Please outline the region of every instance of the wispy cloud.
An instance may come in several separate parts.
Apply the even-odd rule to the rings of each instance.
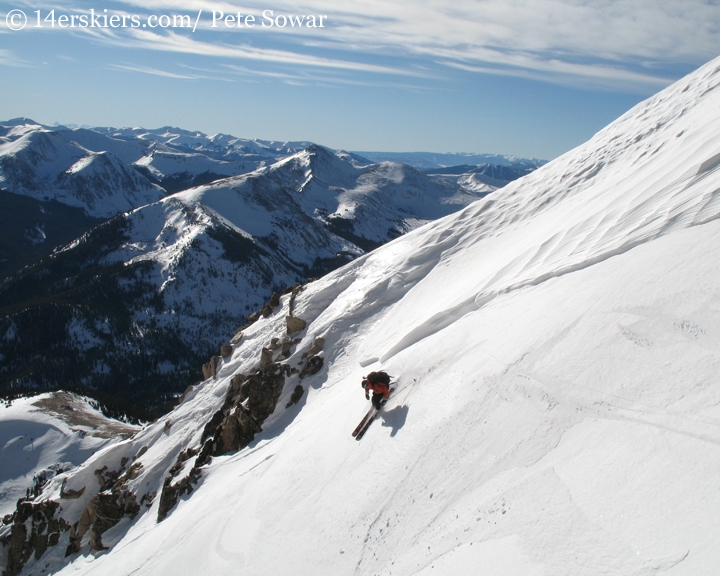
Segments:
[[[223,68],[237,75],[249,78],[258,77],[275,79],[293,85],[318,85],[329,86],[336,85],[371,86],[389,88],[397,88],[415,91],[427,91],[425,87],[416,84],[385,80],[363,80],[352,77],[304,72],[296,73],[254,69],[231,64],[222,64]]]
[[[25,61],[16,57],[10,50],[0,49],[0,65],[6,66],[21,67],[25,67],[30,65]]]
[[[295,69],[333,70],[342,82],[343,73],[359,75],[388,75],[423,78],[460,70],[469,74],[494,74],[526,77],[550,82],[580,86],[593,85],[628,91],[651,91],[673,80],[674,65],[697,65],[720,53],[720,12],[715,0],[558,0],[426,0],[422,3],[402,0],[304,0],[301,8],[295,0],[245,0],[239,5],[221,0],[121,0],[129,13],[156,14],[203,14],[196,32],[137,28],[118,31],[93,31],[98,41],[125,47],[252,62],[261,69],[271,64],[294,69],[285,79],[280,72],[266,71],[265,77],[288,82],[302,82]],[[277,14],[311,14],[327,16],[324,28],[261,28],[259,20],[255,29],[231,30],[210,27],[210,14],[214,9],[227,14],[260,14],[269,7]]]
[[[157,69],[136,65],[126,64],[113,64],[109,68],[120,70],[136,72],[169,78],[180,79],[188,79],[193,80],[201,77],[197,75],[187,75],[179,74]]]
[[[158,33],[132,28],[127,36],[116,35],[106,41],[128,47],[148,49],[213,57],[248,60],[266,63],[276,63],[297,66],[344,70],[349,70],[359,72],[416,76],[420,74],[409,70],[374,64],[313,55],[296,51],[257,47],[249,44],[232,44],[208,42],[197,40],[190,36],[178,34],[174,32]]]

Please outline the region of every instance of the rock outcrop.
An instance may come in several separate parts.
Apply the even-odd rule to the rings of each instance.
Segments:
[[[35,559],[39,559],[49,547],[58,544],[62,533],[71,528],[62,518],[55,516],[62,509],[57,502],[50,500],[35,503],[26,499],[21,499],[18,503],[16,511],[12,514],[6,515],[3,519],[3,524],[12,525],[10,534],[4,538],[2,544],[6,547],[7,563],[3,576],[15,576],[20,573],[23,567],[34,554]]]
[[[313,375],[319,372],[322,368],[324,364],[323,357],[319,356],[313,356],[308,358],[307,362],[300,372],[299,378],[302,379],[308,376]]]
[[[324,348],[325,342],[325,338],[321,337],[317,337],[313,342],[310,347],[307,353],[307,357],[311,357],[317,355]]]
[[[102,543],[102,534],[114,526],[125,516],[133,518],[139,513],[140,509],[135,493],[129,489],[128,483],[138,476],[143,466],[141,462],[134,462],[129,468],[125,469],[128,459],[123,459],[120,471],[109,470],[106,466],[94,472],[100,484],[100,491],[94,495],[83,511],[79,519],[72,527],[70,533],[70,542],[66,551],[66,556],[78,552],[82,549],[82,540],[88,532],[91,552],[95,554],[107,548]]]
[[[203,378],[207,379],[211,377],[216,377],[216,373],[218,362],[219,364],[220,357],[216,356],[213,356],[208,363],[204,364],[202,367]]]
[[[290,335],[297,333],[305,329],[307,325],[306,321],[296,317],[290,316],[286,317],[287,330],[287,334]]]
[[[298,403],[302,397],[304,393],[304,389],[301,385],[297,385],[292,394],[290,400],[286,405],[286,409]]]

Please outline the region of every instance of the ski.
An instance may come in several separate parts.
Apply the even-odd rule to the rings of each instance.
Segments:
[[[356,441],[360,441],[367,431],[372,423],[376,418],[379,413],[379,411],[373,408],[371,417],[366,421],[362,427],[358,432],[355,437]]]
[[[372,407],[365,417],[360,423],[353,433],[353,435],[357,441],[361,440],[367,431],[371,424],[376,418],[379,414],[380,411]],[[388,399],[390,397],[395,389],[395,387],[391,387],[389,391]]]
[[[353,438],[354,436],[355,438],[361,429],[373,412],[375,410],[373,406],[370,409],[363,418],[355,429],[352,434]]]

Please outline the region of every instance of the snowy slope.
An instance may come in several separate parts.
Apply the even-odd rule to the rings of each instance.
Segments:
[[[63,559],[67,535],[40,560],[28,562],[26,573],[52,573],[71,574],[193,574],[200,573],[287,574],[715,574],[720,568],[720,501],[715,480],[720,462],[720,391],[717,386],[720,345],[720,217],[720,58],[631,110],[581,147],[465,209],[412,232],[310,285],[295,298],[293,314],[309,323],[284,363],[297,367],[317,336],[325,338],[323,370],[304,380],[289,375],[275,410],[248,448],[217,457],[199,467],[199,481],[158,524],[159,500],[101,534],[110,551],[93,557],[86,539],[80,552]],[[123,471],[122,458],[135,458],[143,467],[122,485],[139,499],[157,494],[177,461],[176,479],[188,473],[192,460],[177,459],[185,449],[200,447],[203,428],[222,405],[235,374],[250,374],[273,337],[283,337],[291,297],[284,296],[281,309],[249,327],[231,356],[218,362],[217,375],[194,388],[177,409],[133,438],[94,456],[68,477],[67,488],[98,487],[93,471],[103,466]],[[397,378],[398,388],[383,417],[358,445],[349,434],[366,409],[359,384],[363,374],[381,367]],[[67,522],[77,522],[91,495],[61,505]],[[298,383],[305,389],[299,404],[284,408]],[[40,497],[59,499],[61,476]]]
[[[105,218],[157,200],[166,194],[234,175],[243,174],[297,152],[309,144],[304,142],[277,142],[245,140],[222,134],[213,136],[166,127],[157,130],[100,128],[91,129],[43,126],[25,117],[0,122],[0,188],[40,200],[55,199],[66,204],[84,208],[88,215]]]
[[[140,428],[108,418],[91,405],[89,399],[70,393],[56,392],[15,400],[0,405],[0,457],[2,461],[0,472],[0,517],[10,513],[15,509],[18,498],[26,496],[26,489],[33,487],[34,481],[53,477],[56,473],[70,470],[81,464],[96,451],[135,434]]]
[[[30,122],[5,128],[0,144],[0,187],[10,192],[29,196],[37,200],[57,200],[70,206],[83,208],[88,216],[105,218],[160,199],[164,194],[163,190],[110,152],[105,150],[91,151],[74,141],[70,141],[65,134],[54,131]]]
[[[527,162],[517,162],[507,165],[497,164],[463,165],[425,170],[424,173],[430,175],[434,178],[457,184],[464,190],[479,196],[485,195],[505,186],[512,181],[528,174],[538,167]]]
[[[291,192],[294,199],[306,214],[327,225],[330,230],[364,248],[374,247],[432,220],[445,216],[476,200],[477,195],[461,190],[459,186],[430,178],[405,164],[394,162],[383,162],[379,164],[361,164],[361,158],[341,152],[334,154],[324,147],[313,145],[300,152],[256,172],[244,179],[247,184]]]
[[[313,146],[286,159],[248,174],[227,178],[181,192],[119,215],[15,276],[0,288],[0,299],[4,301],[0,322],[0,354],[8,359],[0,367],[0,377],[7,388],[11,382],[26,388],[65,387],[81,384],[157,410],[201,376],[200,368],[253,312],[257,312],[273,293],[311,277],[318,277],[421,223],[458,210],[476,198],[453,185],[439,183],[403,164],[363,164],[361,158],[342,152],[335,154],[321,147]],[[78,171],[67,175],[79,189],[90,169],[85,162],[98,163],[97,173],[110,153],[95,153],[77,162]],[[207,159],[199,154],[177,153],[176,157]],[[57,342],[49,351],[43,343],[56,338]],[[238,163],[213,160],[217,165]]]
[[[134,162],[134,166],[147,170],[150,175],[170,191],[176,191],[186,189],[196,185],[198,177],[204,177],[208,181],[199,183],[204,184],[221,178],[250,172],[264,162],[254,158],[230,161],[218,160],[204,154],[181,152],[163,147],[154,147],[147,155]]]

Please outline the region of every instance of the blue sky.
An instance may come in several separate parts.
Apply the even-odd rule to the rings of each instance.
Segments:
[[[310,0],[306,2],[244,0],[240,3],[212,0],[129,0],[125,2],[92,0],[5,0],[0,5],[0,120],[24,115],[44,123],[155,127],[170,125],[208,133],[223,132],[246,138],[314,141],[331,147],[352,150],[415,151],[496,153],[551,159],[581,143],[632,106],[720,53],[720,3],[696,0],[633,0],[627,1],[535,0],[491,1]],[[324,15],[323,27],[290,27],[287,16]],[[255,16],[254,27],[235,28],[238,15]],[[114,27],[90,16],[91,7],[97,15],[116,16]],[[161,26],[184,14],[186,27]],[[28,18],[23,30],[11,30],[23,23],[16,10],[22,10]],[[272,9],[272,27],[262,13]],[[235,23],[218,16],[235,16]]]

